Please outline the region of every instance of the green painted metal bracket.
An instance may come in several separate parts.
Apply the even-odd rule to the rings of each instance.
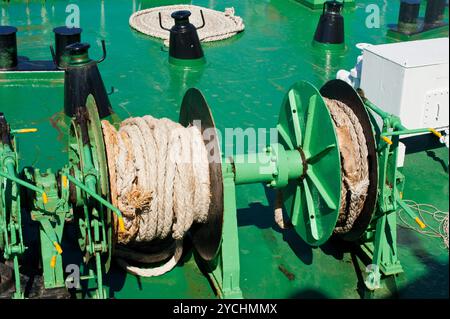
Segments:
[[[65,222],[65,218],[69,215],[68,192],[68,185],[63,183],[61,189],[61,199],[59,192],[57,178],[49,169],[45,173],[41,173],[39,169],[34,169],[26,168],[22,171],[24,176],[35,184],[31,190],[41,194],[43,196],[36,196],[33,203],[33,210],[30,212],[32,220],[36,221],[40,223],[40,245],[43,271],[44,285],[47,289],[65,287],[64,274],[62,260],[62,252],[61,243]]]
[[[434,128],[429,128],[409,129],[402,125],[400,118],[392,114],[388,113],[384,111],[379,108],[374,104],[367,99],[364,99],[364,102],[367,108],[372,111],[383,119],[388,128],[383,131],[380,136],[383,137],[406,135],[422,133],[429,133],[434,135],[440,139],[443,135]]]
[[[58,243],[61,242],[64,226],[64,219],[65,213],[59,213],[52,216],[52,222],[49,218],[42,217],[38,219],[41,225],[40,232],[41,250],[44,284],[46,289],[65,287],[64,274],[62,260],[62,250]]]
[[[209,271],[209,275],[213,282],[218,292],[220,297],[227,299],[233,299],[242,298],[242,292],[240,288],[240,273],[239,250],[239,246],[236,207],[236,199],[234,175],[232,164],[228,162],[224,162],[222,166],[224,190],[224,218],[222,243],[221,248],[215,260],[208,265]]]
[[[97,281],[97,288],[94,297],[98,299],[104,299],[107,295],[103,283],[103,275],[104,271],[101,254],[108,250],[106,239],[106,234],[103,219],[100,213],[94,208],[90,215],[88,207],[84,204],[84,213],[86,222],[90,227],[92,231],[88,231],[88,237],[89,237],[87,249],[89,253],[94,255],[95,261],[95,277]],[[89,185],[85,185],[72,176],[70,175],[65,175],[69,181],[81,189],[103,205],[115,211],[119,218],[123,222],[123,217],[119,210],[92,190],[92,182],[90,188]],[[94,180],[94,185],[97,183]],[[122,223],[122,227],[124,227]]]
[[[369,231],[373,235],[367,237],[372,237],[371,242],[361,244],[362,250],[371,261],[371,265],[366,268],[367,276],[365,282],[366,287],[372,294],[376,289],[381,288],[382,280],[395,280],[395,275],[404,272],[399,259],[397,245],[397,221],[396,208],[387,211],[379,204],[376,216]],[[398,193],[400,188],[403,188],[404,177],[397,175],[396,184],[394,192]]]
[[[15,284],[15,291],[12,298],[19,299],[24,299],[24,293],[21,288],[19,262],[19,257],[24,253],[26,248],[23,241],[21,216],[20,191],[19,183],[20,179],[17,178],[17,157],[15,149],[11,149],[10,145],[0,143],[0,176],[10,181],[10,183],[0,183],[0,216],[1,220],[0,225],[1,247],[5,258],[13,261]]]
[[[399,208],[404,209],[412,219],[416,221],[421,228],[425,227],[424,223],[420,220],[418,216],[412,212],[402,199],[404,183],[404,176],[397,170],[397,164],[399,141],[399,136],[404,135],[422,133],[431,133],[439,137],[440,133],[431,128],[419,129],[408,129],[403,126],[400,120],[397,116],[385,112],[366,99],[364,102],[367,108],[372,111],[383,119],[383,126],[381,134],[379,136],[378,154],[379,162],[379,179],[377,211],[371,225],[371,230],[369,230],[365,237],[372,241],[372,243],[362,243],[363,250],[372,261],[372,266],[365,282],[367,288],[372,291],[379,287],[381,275],[388,276],[399,274],[403,271],[398,255],[397,246],[397,218],[396,213]]]

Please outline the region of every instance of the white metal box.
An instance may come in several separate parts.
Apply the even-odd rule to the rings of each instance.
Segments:
[[[449,126],[449,38],[444,38],[414,41],[369,46],[364,49],[363,56],[363,63],[360,88],[364,91],[366,97],[383,110],[399,116],[404,126],[408,128],[436,128],[441,129]]]

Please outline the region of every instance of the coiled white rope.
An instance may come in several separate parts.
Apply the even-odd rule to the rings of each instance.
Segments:
[[[357,117],[350,107],[341,101],[324,98],[333,120],[335,124],[342,164],[342,173],[343,173],[340,211],[337,224],[335,228],[334,232],[340,234],[345,234],[351,230],[356,220],[360,215],[365,203],[370,182],[369,177],[368,149],[363,129]]]
[[[235,16],[234,8],[226,8],[224,12],[217,11],[211,9],[193,5],[171,5],[151,8],[135,12],[130,16],[129,23],[132,28],[147,35],[165,40],[164,44],[169,47],[169,37],[170,33],[160,27],[158,14],[161,13],[163,26],[170,29],[174,23],[171,14],[176,11],[181,10],[187,10],[191,12],[190,21],[194,26],[200,26],[202,23],[200,12],[202,9],[205,20],[205,27],[198,30],[199,39],[203,42],[208,42],[222,40],[232,37],[246,28],[241,17]]]
[[[204,223],[207,219],[210,201],[210,183],[207,151],[198,127],[193,126],[186,128],[168,119],[156,119],[150,116],[128,118],[122,123],[118,131],[107,121],[102,121],[109,167],[112,203],[120,209],[124,217],[125,232],[117,231],[118,255],[124,257],[120,252],[120,245],[127,245],[135,243],[150,243],[155,240],[171,238],[177,242],[174,256],[162,266],[154,268],[140,268],[131,266],[121,259],[118,263],[131,272],[143,276],[155,276],[165,273],[174,267],[182,254],[182,239],[193,223]],[[126,257],[133,259],[133,253],[127,252]]]
[[[404,210],[400,209],[398,212],[400,222],[399,226],[408,229],[410,229],[426,236],[431,237],[441,238],[444,244],[445,248],[449,249],[449,212],[445,212],[440,210],[434,206],[429,204],[419,204],[412,200],[404,200],[412,210],[416,212],[421,220],[425,221],[427,227],[424,229],[422,229],[415,224],[408,222],[404,215]],[[433,221],[439,225],[437,227],[429,224]]]

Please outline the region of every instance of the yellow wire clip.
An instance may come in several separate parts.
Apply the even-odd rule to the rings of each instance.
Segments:
[[[63,175],[62,175],[62,183],[64,188],[67,188],[68,186],[68,181],[67,176]]]
[[[56,264],[57,256],[55,255],[53,256],[52,256],[50,264],[51,268],[55,268]]]
[[[42,199],[44,204],[47,204],[48,202],[48,197],[46,193],[44,191],[42,194]]]
[[[123,221],[123,217],[119,217],[119,228],[120,232],[124,233],[125,231],[125,223]]]
[[[125,227],[123,217],[119,217],[118,219],[119,225],[119,231],[121,232],[125,232]]]
[[[381,136],[382,140],[386,142],[387,144],[391,145],[393,144],[392,140],[385,136]]]
[[[419,217],[416,217],[415,220],[417,224],[418,224],[421,229],[427,228],[426,227],[426,225],[421,221]]]
[[[442,138],[442,134],[433,128],[429,128],[429,131],[433,134],[439,138]]]
[[[59,254],[61,255],[63,251],[62,250],[61,246],[56,241],[54,242],[53,243],[53,244],[58,253]]]

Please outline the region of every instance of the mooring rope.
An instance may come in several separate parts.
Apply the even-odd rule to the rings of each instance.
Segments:
[[[161,29],[159,22],[159,13],[161,13],[163,26],[169,28],[174,24],[171,14],[176,11],[181,10],[187,10],[191,12],[190,22],[196,26],[200,26],[202,23],[200,12],[202,9],[205,20],[205,27],[198,30],[199,39],[203,42],[207,42],[223,40],[232,37],[246,28],[241,17],[235,16],[234,8],[226,8],[224,12],[217,11],[211,9],[193,5],[171,5],[167,6],[156,7],[138,11],[132,14],[128,22],[132,28],[147,35],[165,40],[164,44],[169,47],[169,32],[165,30]]]
[[[426,222],[427,227],[425,229],[421,229],[415,222],[408,222],[404,215],[404,210],[400,209],[398,212],[400,223],[400,227],[410,229],[426,236],[431,237],[441,238],[444,244],[445,248],[449,249],[449,212],[445,212],[440,210],[434,206],[429,204],[419,204],[414,201],[410,200],[404,200],[412,210],[416,211],[420,219]],[[438,222],[438,227],[436,227],[425,221],[433,221]]]
[[[160,276],[166,273],[174,268],[178,263],[182,255],[183,248],[182,247],[183,245],[182,240],[178,240],[176,243],[175,253],[173,255],[167,262],[162,265],[154,267],[148,268],[140,267],[131,265],[127,262],[125,258],[116,258],[117,264],[128,271],[129,273],[143,277],[151,277]],[[135,253],[130,253],[125,257],[128,259],[135,259]],[[155,259],[152,263],[157,262]]]
[[[274,219],[279,228],[283,230],[292,228],[293,226],[289,218],[284,214],[283,205],[283,194],[281,190],[277,190],[276,193],[274,205]]]
[[[105,138],[110,178],[112,203],[120,209],[124,217],[125,231],[121,232],[117,229],[118,256],[141,261],[131,250],[126,253],[120,252],[121,245],[146,243],[171,237],[176,241],[176,249],[171,259],[161,266],[152,268],[142,268],[131,266],[123,259],[117,262],[131,272],[143,276],[155,276],[163,274],[173,268],[181,257],[183,237],[194,223],[204,223],[207,219],[210,201],[210,188],[209,167],[206,147],[203,141],[201,133],[197,127],[193,126],[186,128],[168,119],[156,119],[150,116],[127,118],[117,131],[108,121],[101,121]],[[161,261],[160,258],[149,258],[156,261]]]
[[[341,158],[341,163],[343,176],[342,179],[341,203],[338,220],[334,232],[338,234],[344,234],[350,231],[361,212],[364,206],[370,182],[369,175],[368,150],[364,133],[358,118],[348,105],[340,101],[331,99],[324,98],[329,110],[336,128],[337,137],[339,142],[339,147]]]

